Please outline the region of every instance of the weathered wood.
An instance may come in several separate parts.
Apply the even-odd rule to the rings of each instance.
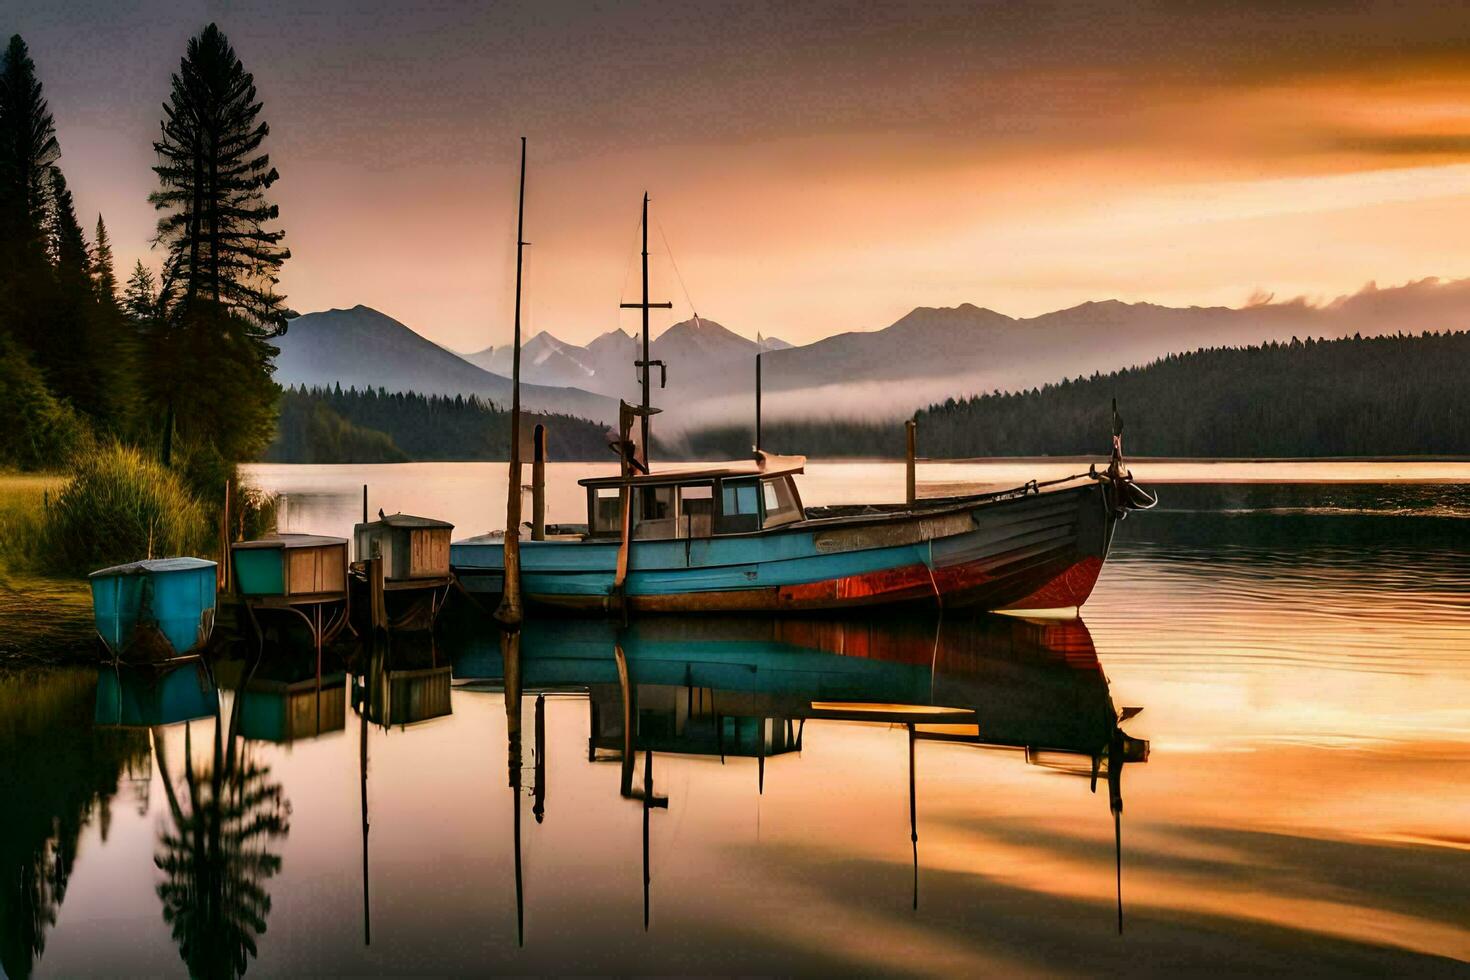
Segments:
[[[915,420],[911,419],[905,422],[906,440],[906,502],[911,508],[916,502],[916,430],[917,424]]]
[[[520,445],[521,410],[520,398],[521,334],[521,304],[524,242],[524,217],[526,158],[526,137],[521,137],[521,164],[518,203],[517,246],[512,374],[512,400],[509,478],[507,497],[507,517],[504,541],[504,584],[500,603],[494,616],[506,629],[517,630],[523,618],[519,545],[519,528],[521,520],[521,468]]]
[[[532,485],[532,540],[539,541],[545,540],[545,471],[547,440],[547,431],[545,425],[537,424],[534,429],[533,444]]]

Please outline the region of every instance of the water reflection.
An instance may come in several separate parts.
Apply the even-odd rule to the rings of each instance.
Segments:
[[[70,883],[83,830],[95,820],[102,840],[107,839],[112,820],[112,806],[120,791],[148,766],[147,733],[103,728],[94,721],[96,674],[87,670],[55,670],[0,675],[0,842],[0,967],[9,978],[28,977],[46,948],[47,932],[55,924]]]
[[[625,627],[597,620],[532,620],[513,638],[490,636],[473,622],[450,626],[445,648],[464,690],[504,694],[512,791],[518,938],[523,936],[520,707],[523,690],[536,690],[535,815],[539,824],[544,816],[544,708],[546,695],[587,698],[587,761],[619,764],[619,796],[637,802],[642,811],[644,928],[651,922],[649,832],[652,811],[670,806],[654,786],[654,754],[756,760],[756,795],[764,794],[767,758],[801,753],[807,720],[886,726],[907,740],[913,907],[918,908],[919,864],[915,743],[932,741],[1020,751],[1025,762],[1089,778],[1092,792],[1103,778],[1114,820],[1118,930],[1122,929],[1121,781],[1125,764],[1147,760],[1148,743],[1126,736],[1119,724],[1142,709],[1116,709],[1088,630],[1081,621],[1031,621],[997,616],[920,616],[871,620],[697,617],[645,619]],[[635,779],[640,756],[643,780]]]

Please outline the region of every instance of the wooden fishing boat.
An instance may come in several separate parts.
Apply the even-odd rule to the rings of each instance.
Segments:
[[[96,631],[114,661],[135,664],[157,664],[197,654],[209,641],[214,625],[216,597],[216,563],[191,556],[137,561],[92,572],[89,576]]]
[[[582,610],[628,609],[643,612],[802,611],[904,605],[978,608],[991,611],[1076,609],[1087,600],[1107,554],[1117,520],[1130,510],[1152,501],[1126,477],[1084,475],[1047,486],[1034,483],[1003,492],[920,500],[916,504],[805,508],[795,480],[806,460],[763,454],[746,463],[584,480],[589,518],[586,526],[551,526],[544,541],[520,541],[522,586],[528,604]],[[503,585],[503,536],[497,532],[453,544],[450,561],[463,586],[471,592],[498,593]]]
[[[530,541],[520,541],[518,444],[513,437],[508,521],[517,537],[495,532],[452,544],[449,564],[467,592],[503,595],[500,614],[518,618],[520,604],[595,612],[648,613],[781,612],[923,605],[1003,611],[1076,610],[1090,595],[1110,546],[1115,523],[1129,512],[1156,503],[1123,466],[1120,422],[1114,410],[1113,456],[1107,469],[1047,483],[1032,482],[1008,491],[918,500],[899,505],[805,508],[795,480],[806,464],[802,456],[777,456],[761,451],[758,382],[755,458],[712,467],[649,469],[652,368],[667,366],[649,357],[649,310],[669,307],[648,297],[647,203],[644,197],[643,302],[621,304],[642,311],[641,406],[621,405],[618,475],[579,481],[586,491],[587,523],[533,528]],[[639,421],[640,439],[632,440],[634,420]],[[518,413],[513,411],[513,434],[519,431]]]

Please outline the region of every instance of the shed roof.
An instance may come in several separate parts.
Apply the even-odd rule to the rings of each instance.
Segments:
[[[280,533],[249,541],[237,542],[231,545],[232,549],[294,549],[346,544],[346,538],[300,533]]]
[[[380,525],[397,528],[436,528],[453,529],[454,525],[450,523],[436,519],[398,513],[384,516],[375,521],[357,525],[359,527],[369,527]]]
[[[216,562],[194,557],[173,557],[160,559],[146,559],[114,566],[91,572],[89,578],[147,574],[159,574],[205,568],[216,568]]]
[[[657,470],[648,474],[637,474],[626,478],[620,475],[590,478],[578,481],[581,486],[598,487],[658,484],[724,478],[772,476],[783,474],[803,473],[806,457],[798,455],[776,455],[760,452],[754,459],[719,463],[689,464]]]

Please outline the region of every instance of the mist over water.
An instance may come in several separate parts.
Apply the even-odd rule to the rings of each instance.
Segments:
[[[494,638],[454,626],[434,651],[403,643],[394,669],[446,691],[389,682],[361,663],[324,681],[341,699],[321,702],[288,740],[251,727],[233,764],[271,828],[233,846],[192,850],[179,832],[197,814],[224,814],[226,827],[263,826],[221,806],[206,776],[222,766],[242,674],[227,661],[216,667],[222,730],[208,713],[148,731],[104,726],[92,670],[3,683],[5,775],[29,802],[0,821],[0,840],[12,855],[47,854],[55,819],[78,825],[62,898],[52,891],[43,947],[22,958],[40,975],[184,972],[183,939],[236,937],[239,973],[678,972],[1058,973],[1461,972],[1470,967],[1470,838],[1470,476],[1456,465],[1239,464],[1210,471],[1232,482],[1201,484],[1199,468],[1138,462],[1134,473],[1160,490],[1160,508],[1127,518],[1080,624],[930,615],[891,621],[637,623],[621,637],[637,692],[640,737],[654,745],[652,786],[666,809],[619,796],[620,765],[604,746],[588,762],[589,742],[619,724],[612,626],[548,621],[527,625],[522,790],[506,786],[507,719]],[[792,751],[783,725],[761,729],[768,757],[747,750],[752,727],[710,727],[711,699],[728,718],[820,702],[967,703],[991,740],[1091,744],[1097,712],[1141,706],[1121,727],[1151,744],[1147,762],[1126,765],[1121,776],[1124,934],[1116,934],[1113,821],[1105,777],[1092,794],[1085,759],[929,740],[916,744],[917,911],[908,794],[908,739],[901,723],[807,717]],[[287,495],[283,529],[347,534],[368,483],[370,507],[452,519],[458,538],[496,527],[504,502],[505,464],[411,464],[379,467],[254,467],[254,479]],[[817,462],[801,482],[807,504],[902,498],[901,465]],[[929,487],[1001,485],[1076,471],[1061,462],[921,468]],[[164,907],[195,882],[257,900],[250,915],[170,925]],[[574,479],[606,468],[554,463],[549,476],[549,520],[581,521],[585,496]],[[545,685],[542,816],[536,820],[533,723],[536,685]],[[517,945],[513,815],[520,810],[525,946]],[[281,658],[281,684],[314,678],[314,668]],[[645,813],[648,827],[649,926],[643,924]],[[2,922],[8,950],[22,941],[11,906]],[[1357,482],[1288,484],[1293,474]],[[642,788],[646,761],[639,751],[633,785]]]

